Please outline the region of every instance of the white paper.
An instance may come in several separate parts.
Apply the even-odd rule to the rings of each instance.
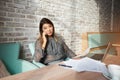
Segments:
[[[112,80],[120,80],[120,65],[110,64],[109,66],[108,64],[108,69],[110,74],[112,78]]]
[[[104,63],[101,62],[87,57],[77,60],[71,59],[67,61],[64,62],[66,66],[67,65],[72,66],[72,68],[70,68],[78,72],[87,71],[97,72],[101,72],[101,73],[109,75],[108,72],[108,71]]]

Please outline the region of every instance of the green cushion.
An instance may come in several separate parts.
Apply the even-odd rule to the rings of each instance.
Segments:
[[[35,50],[35,43],[31,43],[27,46],[29,46],[30,51],[33,57]]]
[[[120,33],[103,33],[99,34],[95,33],[97,34],[88,34],[88,47],[90,48],[94,48],[95,47],[107,45],[109,41],[112,42],[119,42],[120,40],[120,38],[118,38],[120,35]]]
[[[35,69],[38,69],[38,67],[27,61],[18,59],[20,50],[20,44],[18,43],[0,43],[0,59],[3,61],[6,66],[8,70],[11,74],[15,74],[27,71]]]
[[[5,60],[8,61],[11,60],[9,61],[16,59],[18,59],[19,55],[20,45],[19,43],[0,43],[0,58],[4,60],[3,61]]]
[[[41,68],[47,66],[42,63],[38,62],[37,62],[33,60],[33,62],[32,63],[38,67]]]
[[[100,33],[88,33],[88,38],[87,36],[88,40],[88,47],[90,48],[94,48],[99,47],[106,46],[105,48],[99,49],[97,51],[97,49],[91,52],[94,53],[105,53],[107,45],[108,45],[109,42],[114,43],[118,42],[117,43],[120,41],[120,38],[118,38],[120,35],[120,33],[118,32],[102,32]],[[110,53],[111,51],[111,53],[115,51],[111,50]]]
[[[15,74],[28,71],[35,69],[38,69],[38,67],[29,62],[24,60],[18,59],[19,60],[15,60],[11,62],[6,62],[6,65],[8,69],[11,74]]]

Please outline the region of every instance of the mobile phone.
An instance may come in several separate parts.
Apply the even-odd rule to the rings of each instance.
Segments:
[[[46,33],[45,37],[48,38],[48,35]]]

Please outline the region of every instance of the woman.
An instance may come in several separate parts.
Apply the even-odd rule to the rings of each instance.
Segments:
[[[35,51],[34,58],[36,62],[41,62],[47,65],[52,64],[59,62],[60,62],[66,59],[66,57],[70,57],[71,58],[75,56],[75,54],[69,49],[65,43],[61,38],[56,36],[55,33],[54,25],[53,24],[49,19],[45,18],[44,18],[40,21],[39,30],[40,36],[37,40],[35,44]]]

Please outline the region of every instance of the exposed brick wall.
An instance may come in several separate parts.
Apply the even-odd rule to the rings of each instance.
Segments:
[[[112,27],[113,30],[111,31],[116,32],[120,32],[120,0],[114,0],[113,15],[113,29]]]
[[[55,26],[56,33],[61,34],[64,38],[66,42],[66,43],[75,53],[79,53],[81,50],[81,33],[86,32],[96,32],[100,31],[101,32],[106,31],[110,31],[111,7],[111,1],[109,0],[0,0],[0,41],[1,43],[6,42],[20,42],[22,46],[22,51],[21,53],[22,55],[29,54],[28,44],[31,42],[35,42],[36,39],[38,34],[38,30],[39,22],[41,19],[41,18],[46,17],[52,20]],[[26,55],[25,58],[27,58]]]

